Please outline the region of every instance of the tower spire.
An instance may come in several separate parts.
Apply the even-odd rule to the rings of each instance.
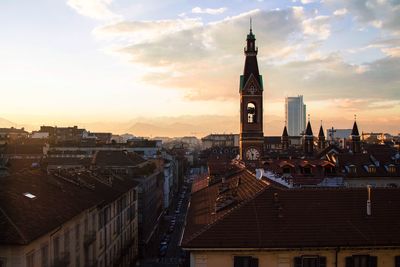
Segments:
[[[250,16],[250,32],[252,32],[252,18]]]

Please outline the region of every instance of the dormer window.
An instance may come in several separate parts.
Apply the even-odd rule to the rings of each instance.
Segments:
[[[392,174],[395,173],[396,173],[396,166],[393,164],[391,164],[387,166],[387,171]]]
[[[355,165],[350,165],[349,168],[349,173],[354,174],[358,173],[357,172],[357,169]]]
[[[288,165],[287,167],[284,167],[283,170],[283,174],[290,174],[291,173],[291,169]]]
[[[310,167],[309,166],[305,166],[307,167],[304,167],[303,172],[304,170],[304,174],[311,174],[312,172]]]
[[[368,173],[376,173],[376,166],[371,164],[371,165],[368,166]]]

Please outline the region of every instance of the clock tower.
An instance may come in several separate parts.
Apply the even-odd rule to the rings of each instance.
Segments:
[[[250,31],[247,37],[247,46],[244,48],[245,60],[243,75],[240,76],[240,158],[248,164],[255,166],[256,164],[263,156],[264,137],[263,130],[263,81],[258,69],[257,56],[258,49],[255,45],[255,36],[252,31],[251,22],[250,20]]]

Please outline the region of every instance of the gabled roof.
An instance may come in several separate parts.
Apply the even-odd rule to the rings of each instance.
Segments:
[[[357,125],[356,121],[354,121],[354,122],[351,134],[353,136],[359,136],[358,126]]]
[[[247,201],[233,209],[225,215],[207,226],[199,233],[191,238],[183,238],[182,247],[188,249],[203,248],[201,249],[248,248],[256,249],[333,247],[342,246],[351,247],[366,246],[383,246],[400,245],[400,221],[392,218],[398,218],[398,211],[400,207],[400,189],[372,189],[372,216],[366,216],[366,202],[368,194],[366,189],[298,189],[281,190],[271,187],[267,187]],[[197,220],[196,214],[192,214],[191,222]],[[187,227],[191,226],[190,221]]]
[[[313,136],[313,134],[311,126],[310,121],[308,121],[305,133],[306,136]]]

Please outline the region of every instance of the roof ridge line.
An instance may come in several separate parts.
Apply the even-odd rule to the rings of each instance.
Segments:
[[[23,240],[26,245],[27,243],[27,239],[20,229],[17,226],[7,214],[0,206],[0,212],[2,212],[2,213],[9,222],[15,229]]]
[[[235,210],[236,210],[244,205],[254,199],[267,189],[273,186],[270,185],[272,184],[266,185],[263,183],[265,185],[264,188],[263,188],[252,197],[248,199],[243,201],[228,211],[220,217],[216,219],[212,222],[208,224],[198,231],[190,236],[188,240],[185,242],[189,242],[192,241],[206,231],[219,222],[228,215]],[[249,171],[249,173],[253,174]]]

